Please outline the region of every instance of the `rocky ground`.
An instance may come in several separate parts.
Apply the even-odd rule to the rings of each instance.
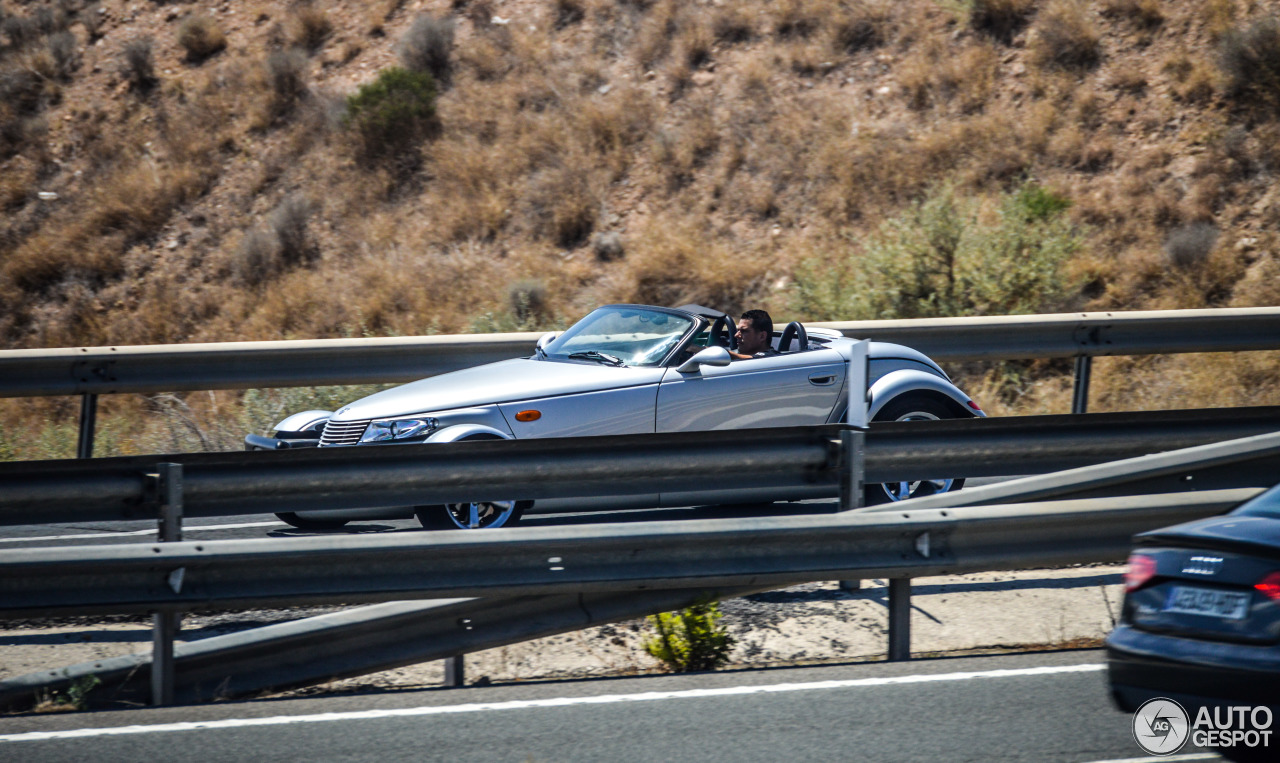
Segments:
[[[991,651],[1063,648],[1096,646],[1116,622],[1122,597],[1121,566],[1088,565],[1064,569],[985,573],[919,579],[913,582],[912,649],[916,657]],[[849,592],[834,582],[813,583],[722,602],[723,624],[736,641],[728,667],[742,669],[815,663],[883,660],[887,647],[887,580],[872,580]],[[467,683],[589,678],[663,671],[663,665],[645,652],[643,643],[652,630],[642,619],[612,624],[475,653],[466,657]],[[0,679],[150,649],[150,622],[143,619],[119,619],[107,622],[68,621],[12,624],[0,633]],[[436,661],[333,682],[293,693],[297,694],[401,690],[441,685],[444,679],[443,663]],[[192,640],[322,612],[326,610],[190,615],[183,623],[183,635]]]

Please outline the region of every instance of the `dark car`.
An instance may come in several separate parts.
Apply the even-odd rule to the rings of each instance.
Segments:
[[[1280,664],[1280,488],[1280,484],[1224,515],[1186,523],[1137,535],[1125,579],[1126,592],[1120,622],[1106,641],[1112,697],[1122,710],[1133,712],[1150,699],[1167,698],[1181,704],[1188,716],[1188,741],[1204,747],[1214,747],[1233,760],[1280,760]],[[1235,730],[1258,730],[1259,736],[1228,738],[1222,735],[1224,724]]]

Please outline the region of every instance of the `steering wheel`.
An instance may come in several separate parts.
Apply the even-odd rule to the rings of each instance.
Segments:
[[[715,319],[712,325],[710,334],[712,345],[716,345],[733,350],[737,350],[736,327],[732,318],[726,314]]]
[[[786,326],[781,335],[778,346],[779,352],[789,352],[790,344],[793,339],[798,340],[798,351],[808,351],[808,346],[807,333],[801,323],[794,321]]]

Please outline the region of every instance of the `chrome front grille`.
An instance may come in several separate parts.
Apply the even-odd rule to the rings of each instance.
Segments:
[[[325,424],[320,441],[320,446],[341,446],[358,444],[362,435],[370,423],[370,420],[366,420],[343,422],[337,422],[330,420]]]

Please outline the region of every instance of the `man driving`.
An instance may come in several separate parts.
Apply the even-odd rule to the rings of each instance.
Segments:
[[[773,327],[771,318],[765,310],[753,309],[743,313],[735,331],[735,338],[737,342],[737,350],[729,353],[734,359],[746,359],[767,357],[779,354],[771,345],[771,339]]]

